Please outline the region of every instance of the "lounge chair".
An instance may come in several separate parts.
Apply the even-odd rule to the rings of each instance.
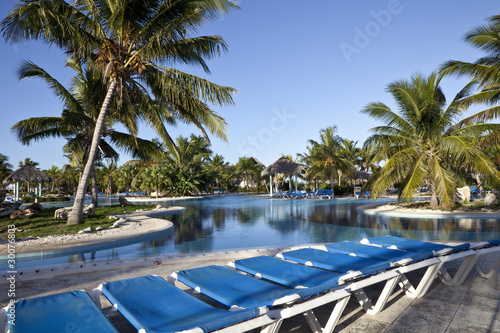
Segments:
[[[194,290],[215,300],[231,308],[256,308],[265,306],[271,310],[267,316],[274,319],[274,324],[266,328],[266,332],[277,332],[283,320],[299,314],[303,314],[312,330],[316,332],[332,332],[350,297],[351,293],[341,286],[336,287],[343,282],[332,276],[318,285],[307,288],[301,288],[289,289],[241,274],[228,268],[220,266],[209,266],[180,271],[169,276],[169,282],[174,283],[178,281]],[[325,328],[321,328],[312,310],[319,306],[337,301]],[[293,272],[290,276],[294,279]]]
[[[320,197],[324,194],[324,190],[322,189],[320,189],[308,195],[308,198],[315,198]]]
[[[86,291],[71,291],[57,294],[22,300],[15,303],[15,321],[11,321],[8,317],[7,328],[7,333],[13,333],[18,332],[22,333],[27,332],[45,332],[49,333],[60,332],[103,333],[118,332],[99,309]],[[4,320],[0,326],[0,331],[3,331],[4,325]]]
[[[447,285],[452,285],[456,286],[462,284],[478,259],[478,252],[472,250],[484,245],[465,243],[454,246],[440,244],[409,239],[392,236],[378,236],[380,237],[364,238],[361,243],[406,251],[416,253],[426,253],[430,252],[441,261],[439,272],[439,276],[442,282]],[[442,264],[459,259],[465,259],[453,277],[449,273]]]
[[[105,283],[96,290],[101,292],[126,319],[140,332],[148,333],[163,332],[210,332],[228,327],[229,332],[238,330],[237,324],[248,329],[247,321],[259,317],[269,310],[265,308],[254,308],[250,310],[229,311],[216,308],[188,294],[172,285],[160,277],[152,275]],[[263,318],[262,325],[274,322],[270,319]],[[260,327],[261,323],[254,327]]]

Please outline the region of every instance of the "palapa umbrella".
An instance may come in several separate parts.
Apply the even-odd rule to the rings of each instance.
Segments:
[[[264,169],[260,175],[265,176],[270,175],[271,191],[270,195],[272,196],[272,175],[274,174],[276,180],[276,173],[283,173],[291,175],[303,174],[306,171],[303,167],[291,161],[287,157],[282,157]],[[275,183],[275,189],[277,193],[277,180]],[[295,183],[297,187],[297,182],[295,182]]]
[[[35,167],[31,165],[26,165],[21,168],[15,171],[10,175],[3,180],[3,184],[15,183],[14,188],[15,196],[15,200],[18,201],[19,199],[19,182],[36,182],[37,185],[35,194],[42,196],[41,195],[41,183],[44,182],[51,181],[51,178],[41,171]]]

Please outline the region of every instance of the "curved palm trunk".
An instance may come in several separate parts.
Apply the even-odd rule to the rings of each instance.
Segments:
[[[90,171],[93,165],[97,153],[97,149],[100,141],[102,130],[108,109],[112,98],[115,92],[117,84],[116,78],[112,76],[110,85],[105,99],[102,105],[96,124],[93,137],[88,159],[78,185],[77,192],[72,210],[67,222],[68,225],[83,224],[83,213],[84,199],[90,174]]]

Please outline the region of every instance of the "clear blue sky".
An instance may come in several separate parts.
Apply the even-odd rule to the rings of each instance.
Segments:
[[[358,112],[362,107],[371,101],[382,101],[393,106],[391,97],[385,92],[386,86],[393,81],[408,78],[416,72],[428,74],[450,59],[473,61],[483,54],[463,42],[463,35],[474,27],[484,23],[486,18],[500,13],[500,3],[496,0],[426,0],[354,1],[242,0],[240,4],[241,9],[204,28],[201,34],[217,34],[223,36],[229,44],[229,52],[218,59],[209,62],[212,75],[207,75],[197,67],[180,68],[218,83],[236,88],[235,105],[218,110],[228,123],[228,144],[213,137],[212,143],[214,152],[224,155],[227,162],[234,163],[242,156],[254,156],[268,166],[283,154],[295,155],[305,151],[309,139],[318,140],[320,129],[336,125],[340,136],[357,141],[359,147],[370,134],[369,129],[380,124]],[[8,156],[10,162],[16,166],[20,160],[29,157],[40,163],[41,168],[48,168],[53,164],[60,167],[68,162],[61,150],[65,140],[48,139],[25,146],[20,144],[10,130],[15,123],[23,119],[40,116],[60,116],[61,105],[40,80],[16,80],[15,70],[22,59],[30,59],[64,83],[68,83],[73,72],[64,68],[65,56],[59,49],[35,42],[11,45],[0,39],[1,53],[0,106],[1,114],[0,131],[1,153]],[[442,82],[442,86],[449,101],[467,81],[449,78]],[[198,134],[196,129],[185,125],[170,129],[172,136]],[[1,0],[0,5],[0,17],[4,18],[14,4],[15,0]],[[154,138],[154,133],[143,125],[139,135],[144,138]],[[129,159],[128,155],[122,154],[121,163]]]

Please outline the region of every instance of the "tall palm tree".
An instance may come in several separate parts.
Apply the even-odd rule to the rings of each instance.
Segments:
[[[13,164],[8,163],[8,158],[7,156],[0,153],[0,183],[2,186],[3,189],[4,187],[3,180],[9,175],[12,173]]]
[[[337,130],[337,126],[333,126],[320,130],[320,141],[309,140],[309,144],[312,146],[311,153],[311,159],[313,162],[308,172],[315,174],[321,173],[327,176],[330,182],[332,192],[332,196],[334,196],[334,173],[336,172],[348,170],[354,166],[350,161],[342,156],[341,145],[341,138],[335,134]]]
[[[137,110],[137,119],[143,119],[160,133],[165,142],[172,142],[162,122],[173,114],[186,122],[194,124],[204,132],[204,126],[221,138],[225,138],[225,121],[208,107],[207,103],[218,105],[232,103],[233,88],[222,87],[201,78],[164,66],[176,62],[200,65],[208,72],[204,59],[216,56],[226,49],[226,42],[219,36],[190,37],[198,27],[209,21],[214,20],[238,6],[229,0],[129,1],[113,0],[109,1],[87,0],[76,0],[69,3],[62,1],[26,0],[19,3],[1,23],[1,30],[7,41],[16,42],[31,39],[38,39],[57,46],[80,59],[86,60],[93,59],[107,79],[108,91],[99,113],[87,162],[78,187],[72,213],[67,224],[79,224],[83,222],[82,214],[84,195],[109,107],[114,100],[119,110],[126,105],[141,105]]]
[[[469,95],[472,83],[463,88],[447,106],[445,97],[439,85],[443,75],[434,73],[426,77],[416,75],[409,80],[396,81],[388,85],[387,91],[395,98],[399,113],[380,102],[372,102],[360,111],[374,118],[384,121],[386,125],[373,128],[374,135],[367,139],[366,144],[373,144],[377,151],[377,155],[380,160],[385,160],[385,164],[373,184],[372,196],[376,198],[383,194],[390,185],[397,183],[402,184],[399,190],[399,199],[410,200],[419,186],[424,183],[429,184],[431,197],[430,206],[435,208],[441,205],[447,208],[452,208],[455,189],[455,175],[463,174],[465,169],[478,171],[498,181],[500,173],[496,171],[490,158],[477,147],[475,137],[500,130],[500,125],[494,124],[454,122],[466,109],[461,101]]]
[[[478,87],[481,91],[467,99],[471,103],[483,103],[494,104],[500,102],[500,15],[496,15],[488,18],[488,24],[477,27],[468,32],[465,37],[465,41],[472,46],[486,52],[486,56],[480,58],[473,63],[461,61],[452,60],[445,63],[441,66],[441,72],[447,75],[467,76],[477,80]],[[496,105],[482,112],[478,112],[473,117],[469,117],[470,122],[481,121],[485,121],[497,118],[500,111],[500,107]]]
[[[19,167],[27,166],[28,165],[35,166],[35,167],[39,165],[39,163],[35,161],[34,161],[30,158],[25,158],[25,160],[23,161],[19,161]]]
[[[56,184],[58,184],[58,183],[61,178],[61,172],[62,170],[57,167],[58,166],[52,165],[50,169],[44,170],[45,173],[51,178],[52,178],[52,186],[51,191],[54,192]]]
[[[219,154],[214,154],[216,155],[212,155],[209,159],[209,165],[208,167],[213,174],[213,176],[215,179],[215,188],[219,188],[220,184],[219,183],[221,177],[222,179],[223,174],[227,173],[227,168],[229,164],[229,163],[224,161],[224,157],[223,156]]]
[[[43,69],[31,62],[25,60],[18,70],[18,79],[35,78],[42,79],[53,93],[61,98],[64,108],[60,117],[35,117],[19,121],[12,128],[21,142],[29,146],[32,142],[52,137],[63,137],[68,141],[62,149],[76,162],[82,164],[82,170],[88,158],[100,105],[106,94],[107,89],[103,81],[100,73],[92,62],[83,63],[73,58],[69,58],[65,66],[74,70],[75,74],[73,78],[71,87],[67,88]],[[152,154],[157,154],[156,148],[150,141],[141,139],[136,136],[137,129],[128,112],[115,112],[109,117],[101,133],[96,161],[100,161],[104,158],[118,160],[118,153],[113,146],[118,147],[136,157],[148,158]],[[91,167],[90,174],[92,181],[92,195],[94,206],[98,207],[98,195],[95,169]],[[110,126],[117,122],[123,124],[131,134],[116,131]],[[110,107],[115,109],[115,104]]]
[[[238,161],[235,165],[235,170],[237,174],[245,174],[246,188],[248,190],[249,179],[249,175],[255,173],[256,169],[256,164],[253,160],[253,159],[245,157],[240,157]]]

